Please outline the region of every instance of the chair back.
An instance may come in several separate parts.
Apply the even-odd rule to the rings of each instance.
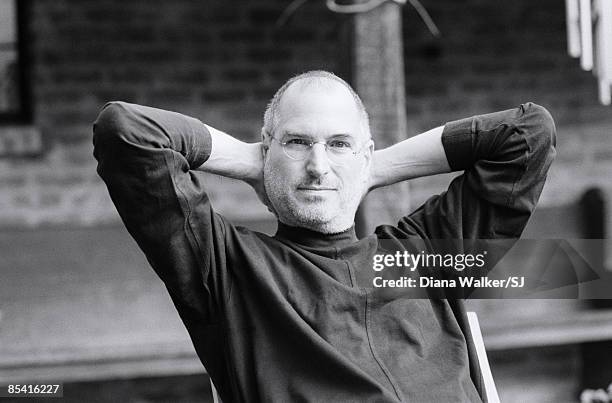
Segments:
[[[489,403],[498,403],[500,402],[496,386],[494,382],[489,364],[487,355],[478,320],[477,314],[474,312],[467,312],[470,334],[475,346],[478,359],[478,363],[480,368],[484,383],[486,396],[486,401]]]

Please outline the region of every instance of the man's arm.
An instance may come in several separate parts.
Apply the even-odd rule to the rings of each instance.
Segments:
[[[235,179],[243,180],[248,183],[253,183],[260,180],[260,176],[263,170],[263,163],[261,143],[245,143],[227,134],[208,125],[205,125],[211,135],[212,149],[209,158],[197,169],[207,172]]]
[[[440,126],[384,149],[374,151],[372,174],[370,184],[370,190],[380,187],[415,178],[449,172],[451,171],[445,154],[441,139],[444,127]]]
[[[549,168],[555,155],[555,129],[553,119],[545,108],[528,102],[515,109],[477,116],[448,123],[442,128],[437,128],[379,152],[374,158],[373,187],[424,175],[463,170],[463,174],[453,180],[446,192],[431,198],[411,215],[403,219],[400,225],[409,226],[425,237],[441,239],[498,238],[518,238],[538,200]]]
[[[275,213],[267,197],[264,186],[263,175],[263,146],[261,142],[255,143],[245,143],[225,133],[210,126],[206,125],[212,140],[212,150],[210,156],[206,162],[198,168],[198,170],[244,181],[254,189],[261,202],[268,207],[270,212]]]
[[[214,319],[215,296],[218,283],[212,270],[223,247],[223,220],[215,214],[211,207],[199,174],[192,172],[210,158],[212,145],[211,135],[207,127],[198,120],[177,113],[121,102],[114,102],[106,105],[99,115],[94,125],[94,155],[98,161],[98,172],[108,187],[109,193],[126,227],[146,255],[152,267],[164,282],[185,321],[191,312],[202,321],[207,322]]]

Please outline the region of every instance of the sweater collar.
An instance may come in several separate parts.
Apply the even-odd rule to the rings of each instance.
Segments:
[[[341,248],[356,243],[358,240],[356,234],[354,225],[345,231],[334,234],[326,234],[311,230],[299,227],[295,227],[284,224],[279,221],[278,224],[278,228],[275,236],[276,238],[285,239],[298,244],[312,248],[325,248],[329,247],[336,248]]]

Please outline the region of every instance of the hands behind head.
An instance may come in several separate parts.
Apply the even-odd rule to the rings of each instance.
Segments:
[[[253,188],[259,199],[267,208],[270,212],[276,216],[278,216],[271,203],[267,195],[264,184],[264,174],[263,149],[264,145],[260,142],[255,144],[259,147],[259,154],[261,157],[261,161],[257,168],[257,172],[255,172],[247,178],[246,177],[245,182]]]

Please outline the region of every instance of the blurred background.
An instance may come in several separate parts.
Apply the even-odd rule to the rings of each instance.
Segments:
[[[322,0],[305,1],[291,14],[286,13],[289,2],[277,0],[148,0],[0,0],[0,381],[24,382],[39,380],[64,382],[65,401],[210,402],[208,381],[165,290],[123,228],[92,158],[92,123],[107,100],[122,100],[186,113],[248,142],[258,141],[264,107],[278,87],[291,76],[312,69],[327,69],[367,90],[368,72],[356,62],[370,32],[356,29],[354,17],[331,12]],[[530,100],[546,107],[556,120],[558,134],[557,155],[537,209],[584,208],[579,201],[587,189],[597,188],[604,207],[612,192],[612,108],[599,105],[597,81],[567,54],[565,3],[560,1],[421,0],[442,34],[435,38],[412,6],[400,7],[401,34],[397,57],[403,61],[398,82],[405,92],[405,138],[455,119],[511,108]],[[612,380],[611,363],[612,316],[608,308],[573,300],[485,301],[472,303],[479,313],[494,376],[503,402],[577,402],[583,388],[605,388]],[[217,210],[241,223],[269,223],[270,217],[246,185],[210,176],[210,193]],[[430,195],[444,190],[450,178],[449,174],[411,181],[405,207],[415,209]],[[601,239],[612,225],[612,215],[600,214],[594,221]],[[583,230],[558,233],[558,237],[587,237]],[[558,212],[553,219],[561,221],[568,217]]]

